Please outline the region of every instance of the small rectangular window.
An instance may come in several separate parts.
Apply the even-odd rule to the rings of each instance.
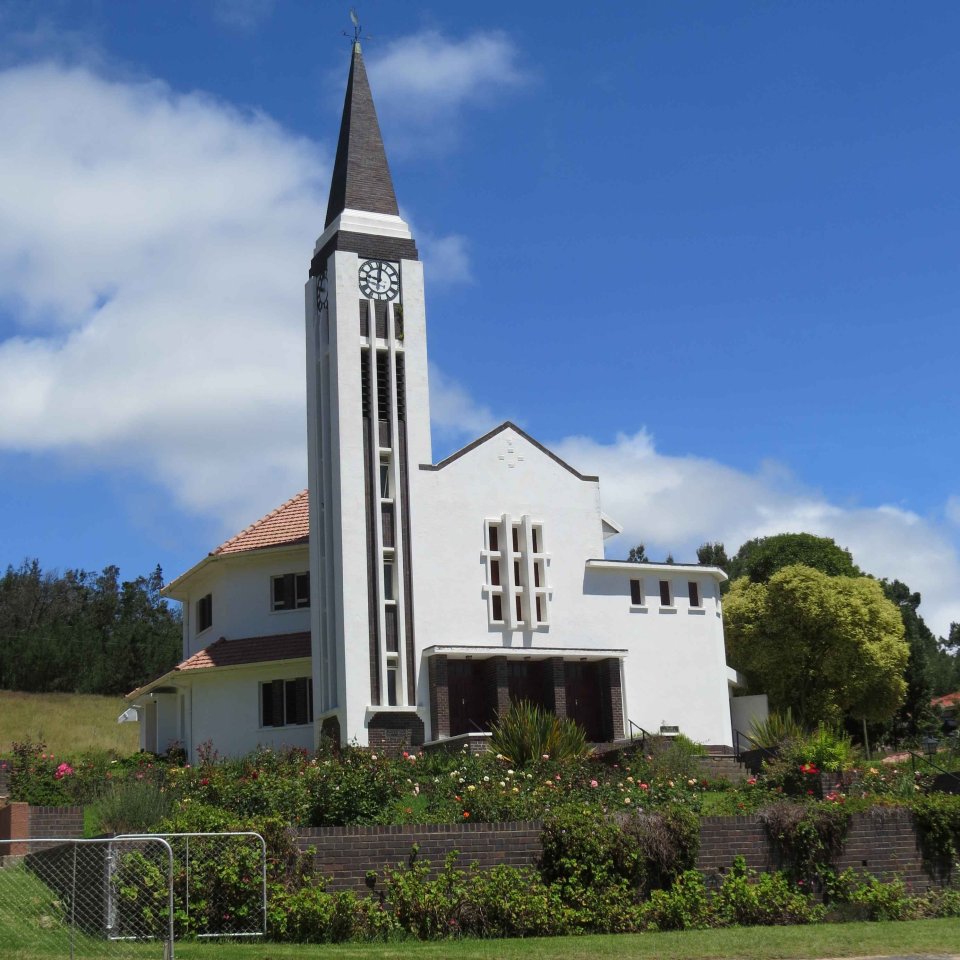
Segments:
[[[671,582],[664,580],[659,581],[660,602],[662,606],[671,606],[672,602],[671,598],[670,583]]]
[[[499,552],[498,535],[498,526],[494,523],[490,523],[488,527],[489,548],[491,552]]]
[[[539,587],[542,585],[541,562],[539,561],[534,564],[534,583],[535,587]]]
[[[633,605],[642,606],[644,602],[642,588],[642,581],[638,579],[630,579],[631,602]]]
[[[690,581],[688,584],[688,588],[689,602],[692,607],[700,607],[700,599],[698,585],[696,582]]]
[[[535,526],[531,528],[532,549],[534,553],[539,553],[540,549],[539,540],[540,542],[539,528]]]
[[[212,626],[212,593],[207,595],[198,600],[196,606],[197,633],[200,633]]]
[[[500,562],[497,560],[491,560],[491,584],[494,586],[501,586],[500,573]]]
[[[394,565],[392,561],[385,561],[383,565],[384,593],[384,600],[391,601],[395,600],[394,591]]]
[[[397,706],[398,701],[397,696],[397,681],[398,669],[396,665],[392,665],[387,667],[387,684],[388,706]]]
[[[543,599],[540,595],[536,595],[536,616],[537,622],[544,622],[543,609],[543,605],[542,601]]]
[[[514,561],[514,581],[515,585],[520,586],[521,584],[521,578],[520,565],[519,561]]]
[[[307,677],[288,680],[276,680],[260,684],[261,727],[278,727],[309,724],[313,719],[312,679]]]
[[[380,467],[380,497],[388,500],[391,496],[390,485],[390,464],[381,462]]]
[[[516,554],[520,552],[519,537],[519,525],[514,524],[512,528],[512,542],[513,550]]]
[[[502,597],[499,593],[492,596],[492,617],[494,622],[503,622]]]
[[[521,623],[523,619],[522,602],[521,596],[518,593],[515,597],[516,620]]]

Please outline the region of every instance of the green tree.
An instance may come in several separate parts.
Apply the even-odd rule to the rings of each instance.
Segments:
[[[745,576],[755,583],[766,583],[777,571],[789,565],[802,564],[832,576],[858,577],[862,575],[848,550],[838,546],[833,539],[802,533],[785,533],[767,537],[756,538],[744,543],[730,561],[726,571],[732,580]]]
[[[713,566],[726,570],[729,560],[726,554],[723,542],[708,542],[701,545],[697,550],[698,565]]]
[[[629,549],[628,558],[628,562],[643,563],[649,562],[645,549],[645,545],[641,543]]]
[[[880,583],[867,577],[831,576],[807,566],[796,564],[780,568],[766,583],[757,583],[744,576],[734,582],[725,600],[724,616],[729,663],[746,674],[753,689],[768,694],[771,708],[784,713],[788,708],[801,723],[810,726],[820,721],[839,722],[846,716],[872,721],[890,718],[904,699],[906,686],[903,676],[909,657],[900,610],[884,596]]]

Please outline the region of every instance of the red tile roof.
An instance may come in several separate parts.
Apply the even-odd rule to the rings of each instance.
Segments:
[[[308,491],[304,490],[212,551],[210,556],[219,556],[284,545],[307,544],[309,536],[309,508]]]
[[[931,703],[935,706],[939,706],[943,708],[960,707],[960,690],[952,693],[946,694],[932,699]]]
[[[231,640],[222,637],[204,649],[188,658],[160,677],[128,694],[126,699],[132,699],[158,682],[180,672],[271,662],[283,660],[309,658],[311,654],[310,632],[295,633],[254,637]]]

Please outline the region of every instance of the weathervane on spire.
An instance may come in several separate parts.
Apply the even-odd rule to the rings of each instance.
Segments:
[[[357,12],[355,8],[350,8],[350,18],[353,25],[353,41],[355,44],[359,43],[362,29]],[[343,35],[349,38],[350,34],[344,30]]]

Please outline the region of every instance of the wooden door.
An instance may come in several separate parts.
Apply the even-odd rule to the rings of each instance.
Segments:
[[[481,731],[488,729],[488,718],[487,699],[485,695],[485,675],[482,661],[466,660],[447,660],[450,725],[450,736]]]
[[[565,661],[564,666],[566,693],[566,708],[567,716],[576,721],[584,728],[588,740],[592,742],[602,742],[608,738],[604,729],[604,725],[599,668],[599,664],[595,662],[587,662]]]

